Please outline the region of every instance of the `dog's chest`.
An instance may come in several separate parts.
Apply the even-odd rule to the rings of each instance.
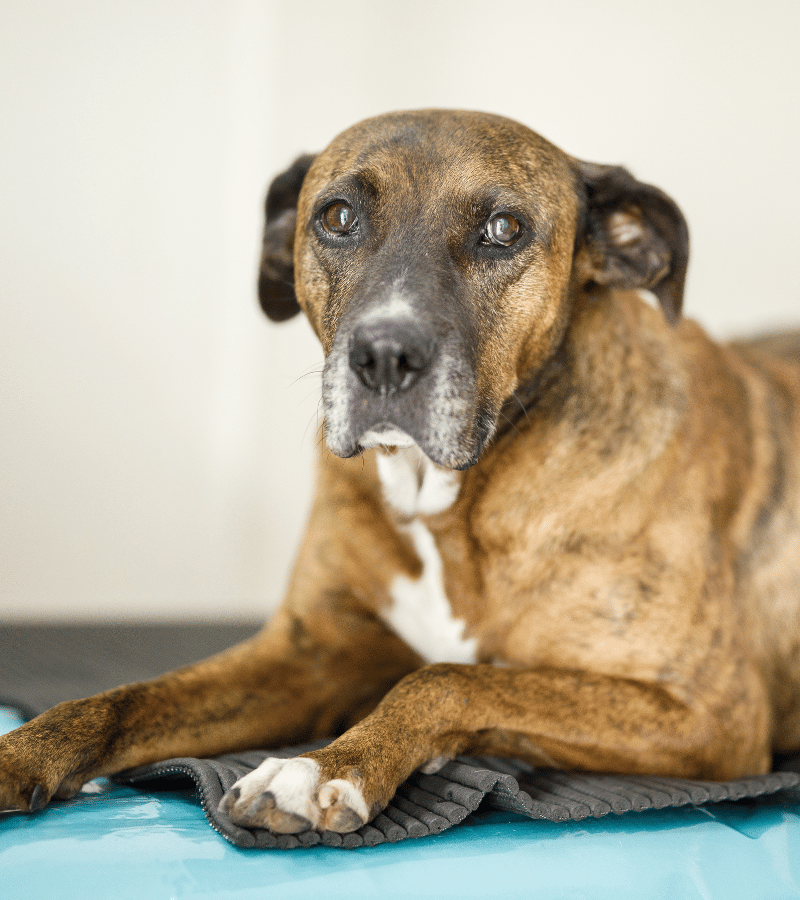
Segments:
[[[390,584],[391,604],[382,614],[388,625],[428,663],[441,662],[475,663],[478,639],[466,635],[466,622],[454,617],[445,589],[443,564],[434,536],[418,515],[433,514],[445,510],[455,501],[459,488],[459,474],[435,467],[415,446],[392,454],[378,453],[378,469],[385,500],[402,514],[412,517],[410,522],[398,527],[409,537],[422,564],[422,574],[416,579],[403,575],[396,576]]]

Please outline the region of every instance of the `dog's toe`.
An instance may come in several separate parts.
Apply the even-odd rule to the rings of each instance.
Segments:
[[[346,779],[321,780],[319,763],[307,757],[298,757],[293,759],[267,759],[255,770],[242,778],[225,794],[220,803],[220,810],[235,823],[241,826],[266,828],[277,833],[296,833],[311,828],[341,832],[354,831],[367,821],[368,815],[366,804],[358,787]]]
[[[234,786],[224,794],[218,806],[220,812],[229,817],[231,817],[232,810],[237,801],[240,799],[241,793],[239,786]]]
[[[322,811],[321,824],[324,829],[344,833],[353,831],[365,824],[368,818],[368,810],[361,791],[352,783],[345,779],[334,779],[325,783],[318,792],[318,802]]]

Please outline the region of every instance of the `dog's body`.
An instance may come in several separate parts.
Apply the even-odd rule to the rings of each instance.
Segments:
[[[303,308],[323,345],[325,436],[316,501],[285,603],[262,634],[219,657],[155,680],[57,707],[0,741],[0,808],[38,808],[52,796],[70,796],[89,778],[174,755],[207,755],[340,733],[330,746],[295,759],[268,761],[227,793],[222,805],[236,822],[287,832],[309,826],[351,831],[376,814],[413,770],[459,753],[509,755],[547,766],[723,779],[768,770],[772,753],[800,750],[800,332],[721,348],[679,315],[689,239],[673,201],[619,169],[580,163],[518,124],[490,115],[429,111],[380,117],[351,128],[315,159],[304,158],[274,183],[268,201],[260,293],[266,313],[279,320]]]

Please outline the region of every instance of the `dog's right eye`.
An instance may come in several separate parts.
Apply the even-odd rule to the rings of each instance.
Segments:
[[[485,243],[505,247],[511,246],[518,238],[521,232],[521,225],[515,217],[507,213],[499,213],[492,216],[487,222],[482,236]]]
[[[336,201],[324,209],[320,218],[323,227],[328,233],[339,236],[352,234],[358,224],[358,219],[352,207],[344,201]]]

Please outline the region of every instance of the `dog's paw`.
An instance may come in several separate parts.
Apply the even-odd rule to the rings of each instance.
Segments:
[[[57,736],[47,737],[43,740],[37,734],[31,723],[0,737],[0,811],[13,810],[35,812],[46,806],[52,798],[67,799],[78,793],[89,776],[75,774],[70,760],[68,739],[63,737],[55,747]]]
[[[288,759],[268,758],[257,768],[236,782],[220,801],[220,810],[239,826],[266,828],[278,833],[296,833],[311,828],[344,833],[354,831],[369,820],[369,812],[361,790],[356,782],[348,778],[322,779],[320,765],[308,756]]]

